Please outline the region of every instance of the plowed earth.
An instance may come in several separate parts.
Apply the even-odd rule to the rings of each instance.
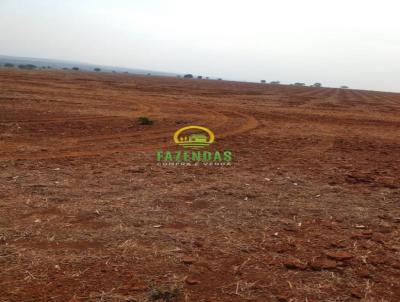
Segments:
[[[170,78],[144,77],[121,74],[43,71],[22,71],[1,69],[0,78],[0,301],[230,301],[400,301],[400,94],[377,92]],[[216,135],[215,150],[233,150],[233,166],[164,167],[156,165],[155,154],[157,150],[179,150],[172,140],[173,132],[186,125],[201,125],[210,128]],[[152,125],[138,125],[136,118],[145,115],[156,122]]]

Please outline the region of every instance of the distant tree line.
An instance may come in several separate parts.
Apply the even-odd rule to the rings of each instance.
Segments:
[[[269,84],[274,85],[279,85],[280,83],[280,81],[272,81],[270,82],[269,83]],[[260,82],[263,84],[267,83],[266,80],[261,80]]]
[[[17,66],[19,67],[17,68],[24,69],[32,70],[37,68],[37,66],[32,64],[21,64]]]
[[[16,66],[20,69],[31,70],[37,69],[38,68],[39,67],[33,64],[20,64]],[[12,68],[17,67],[12,63],[8,62],[3,64],[4,67],[8,68]],[[306,86],[305,83],[301,82],[296,82],[292,85],[301,87]],[[182,78],[192,79],[194,78],[193,74],[185,74]],[[322,84],[318,82],[317,82],[313,84],[309,86],[311,87],[322,87]],[[280,81],[272,81],[268,84],[275,85],[281,85]],[[204,77],[198,74],[197,79],[203,79],[203,78],[208,80],[211,78],[207,77]],[[42,69],[50,69],[53,67],[49,66],[40,66],[39,68]],[[101,72],[101,68],[96,67],[92,70],[96,72]],[[74,71],[79,71],[80,69],[81,68],[75,66],[71,68]],[[339,87],[342,89],[346,89],[350,88],[346,85],[343,85]],[[266,83],[266,80],[261,80],[260,82],[264,84]],[[69,70],[69,68],[65,67],[61,69],[64,70]],[[217,80],[221,81],[223,79],[221,78],[217,78]],[[151,73],[147,73],[148,76],[151,76]],[[113,69],[112,73],[116,73],[115,69],[114,71]],[[181,74],[176,77],[181,78]],[[122,73],[128,74],[128,72],[124,72]]]
[[[183,78],[190,79],[191,79],[195,78],[195,76],[192,74],[185,74],[184,73]],[[199,76],[196,76],[197,79],[202,80],[200,79],[204,79],[208,80],[210,79],[209,77],[205,77],[201,75],[197,75]],[[179,78],[183,77],[181,75],[177,75],[178,79]],[[222,79],[217,79],[220,80]]]
[[[11,63],[7,62],[9,63],[5,63],[3,66],[7,68],[12,68],[17,67],[21,69],[34,69],[38,68],[43,69],[51,69],[51,67],[49,66],[41,66],[39,67],[35,65],[31,64],[20,64],[16,66],[14,65],[16,64]]]
[[[37,66],[33,64],[22,64],[16,65],[12,63],[8,62],[7,62],[2,65],[7,68],[12,68],[16,67],[20,69],[30,70],[37,69],[52,69],[52,67],[50,66]],[[73,68],[63,67],[59,68],[62,70],[69,70],[78,71],[82,70],[78,67],[76,66],[71,67]],[[102,71],[101,70],[100,68],[94,68],[93,71],[98,72]],[[117,72],[113,70],[112,72],[115,73]],[[151,75],[150,73],[147,75]],[[127,73],[129,72],[124,72]]]

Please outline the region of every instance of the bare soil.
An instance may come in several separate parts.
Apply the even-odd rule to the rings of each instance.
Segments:
[[[193,301],[227,302],[248,301],[400,301],[400,94],[327,88],[316,88],[98,73],[2,70],[0,78],[0,301]],[[215,150],[233,150],[233,166],[164,167],[156,165],[156,150],[179,150],[172,140],[173,132],[186,125],[204,125],[216,134]],[[135,119],[145,115],[156,122],[152,125],[139,125]]]

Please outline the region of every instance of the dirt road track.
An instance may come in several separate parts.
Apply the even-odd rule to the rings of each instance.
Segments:
[[[156,301],[155,291],[167,293],[174,296],[171,301],[400,301],[400,94],[393,93],[325,88],[315,88],[216,81],[133,76],[122,74],[45,71],[24,71],[0,69],[0,288],[0,301]],[[204,125],[216,133],[215,149],[234,152],[233,167],[160,167],[155,164],[155,150],[180,150],[172,141],[173,132],[186,125]],[[152,126],[138,125],[135,119],[145,115],[156,121]]]

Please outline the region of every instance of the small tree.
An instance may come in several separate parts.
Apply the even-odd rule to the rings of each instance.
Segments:
[[[349,87],[345,85],[340,86],[341,89],[348,89]]]
[[[10,63],[6,63],[5,62],[4,67],[10,68],[14,67],[14,64]]]
[[[294,83],[295,86],[305,86],[305,83],[299,82]]]
[[[202,79],[203,77],[202,76],[198,76],[197,79]]]
[[[141,125],[151,125],[153,124],[153,120],[152,120],[147,117],[142,117],[144,116],[138,118],[138,123]]]
[[[77,71],[79,71],[79,68],[77,67],[73,67],[72,70]]]
[[[186,74],[185,73],[184,78],[193,78],[193,75],[191,74]]]
[[[100,72],[102,70],[99,68],[94,68],[95,73],[96,72]]]
[[[322,84],[318,82],[316,84],[315,82],[312,86],[311,84],[311,87],[322,87]]]
[[[266,82],[266,80],[261,80],[261,83],[265,84]]]

